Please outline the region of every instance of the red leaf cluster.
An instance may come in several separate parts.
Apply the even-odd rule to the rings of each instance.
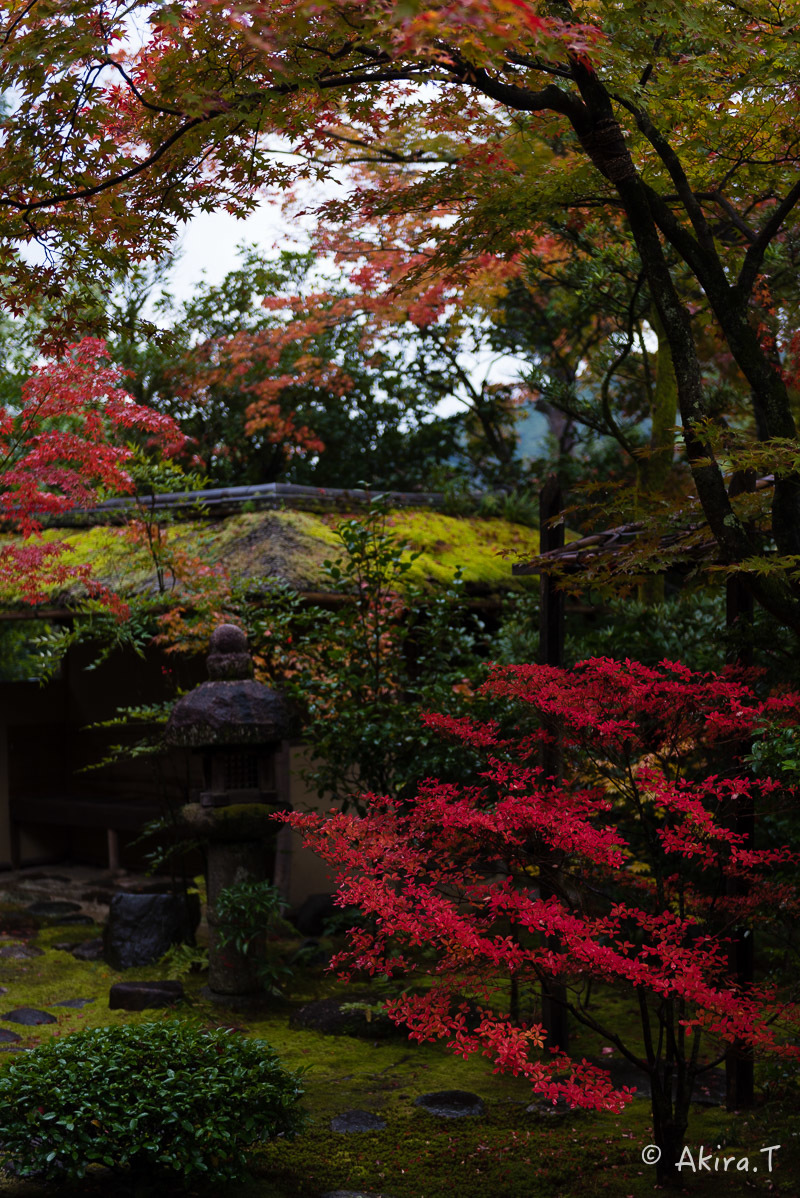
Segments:
[[[23,387],[20,409],[0,408],[0,515],[10,530],[23,536],[0,547],[0,587],[21,592],[26,602],[39,603],[55,586],[80,581],[97,596],[111,599],[93,579],[88,567],[65,564],[63,543],[42,539],[43,522],[78,508],[90,508],[105,496],[131,492],[134,486],[125,466],[133,451],[127,441],[134,436],[145,437],[152,448],[168,456],[182,447],[185,439],[173,419],[138,403],[122,388],[125,372],[107,360],[105,342],[93,337],[68,347],[62,357],[37,366]]]

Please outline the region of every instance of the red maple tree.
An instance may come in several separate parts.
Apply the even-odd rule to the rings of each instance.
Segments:
[[[134,484],[126,466],[133,453],[131,439],[144,437],[154,452],[169,454],[181,447],[185,439],[174,420],[134,401],[122,386],[126,372],[106,359],[104,341],[87,337],[56,358],[37,366],[23,388],[20,408],[0,407],[0,517],[7,533],[15,534],[0,545],[0,589],[19,595],[29,604],[39,603],[58,586],[80,583],[94,596],[109,602],[122,612],[125,607],[93,578],[89,565],[71,563],[64,540],[45,536],[45,524],[77,508],[90,508],[109,495],[132,492]]]
[[[418,1040],[443,1039],[458,1054],[484,1053],[498,1069],[526,1077],[536,1093],[579,1107],[620,1111],[633,1095],[630,1087],[617,1087],[601,1063],[547,1048],[539,1019],[522,1020],[516,998],[520,988],[543,985],[563,996],[570,1014],[649,1078],[661,1180],[675,1176],[697,1079],[723,1060],[728,1045],[798,1059],[800,1048],[789,1039],[799,1020],[795,1002],[766,981],[741,986],[729,964],[729,949],[743,925],[767,927],[800,914],[800,894],[787,869],[799,856],[784,845],[754,845],[735,825],[743,801],[773,815],[787,800],[776,782],[753,778],[738,759],[744,740],[765,717],[796,723],[799,695],[759,700],[750,687],[732,676],[696,675],[678,663],[663,662],[659,669],[593,658],[568,671],[537,665],[496,667],[482,689],[504,715],[494,722],[430,714],[428,724],[477,751],[484,763],[469,784],[426,781],[410,804],[373,795],[366,816],[298,814],[288,817],[339,875],[338,904],[360,907],[367,922],[350,930],[348,946],[333,963],[346,974],[430,975],[430,983],[387,1004],[388,1014]],[[633,1038],[603,1014],[603,998],[588,1001],[592,982],[634,995],[640,1032]],[[546,774],[538,763],[541,747],[556,739],[563,757],[563,778]]]

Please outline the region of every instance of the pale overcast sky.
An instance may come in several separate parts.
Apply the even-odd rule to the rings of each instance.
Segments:
[[[308,233],[302,222],[286,220],[277,202],[263,201],[252,215],[243,220],[238,220],[225,212],[199,213],[186,225],[179,239],[181,257],[172,273],[173,291],[178,300],[188,299],[204,273],[210,283],[219,283],[237,263],[236,248],[243,243],[254,244],[266,252],[279,248],[304,247],[308,245]]]

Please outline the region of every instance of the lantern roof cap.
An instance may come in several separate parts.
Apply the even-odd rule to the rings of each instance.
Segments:
[[[210,639],[207,662],[210,678],[175,702],[163,736],[169,745],[194,748],[273,744],[288,735],[290,721],[288,705],[283,695],[253,678],[254,668],[245,633],[235,625],[223,624],[216,628]]]

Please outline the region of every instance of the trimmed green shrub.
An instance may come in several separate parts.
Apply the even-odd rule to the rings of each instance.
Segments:
[[[302,1094],[298,1076],[285,1070],[268,1044],[223,1031],[206,1032],[190,1025],[171,1021],[91,1029],[48,1042],[19,1057],[0,1076],[0,1162],[11,1165],[18,1176],[65,1180],[81,1179],[91,1163],[152,1174],[168,1173],[185,1181],[238,1179],[245,1173],[245,1148],[277,1136],[298,1131],[304,1119],[297,1103]]]

